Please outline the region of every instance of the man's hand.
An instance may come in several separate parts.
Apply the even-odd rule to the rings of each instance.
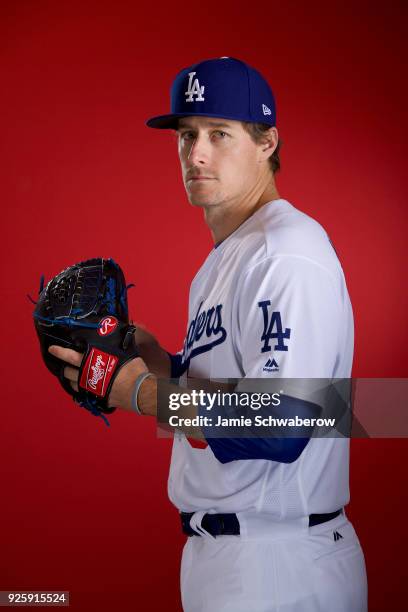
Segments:
[[[108,400],[109,407],[120,407],[127,410],[132,410],[131,400],[135,382],[137,377],[142,373],[148,371],[147,364],[139,357],[127,362],[120,370],[114,381]],[[69,381],[74,390],[78,391],[78,369],[82,363],[83,354],[67,348],[54,345],[49,347],[49,352],[55,357],[69,364],[64,369],[64,375]],[[145,397],[149,403],[152,401],[152,394],[147,395],[141,391],[139,397]],[[146,406],[146,414],[154,414],[153,407]],[[150,378],[143,382],[142,387],[152,382]],[[143,410],[143,403],[139,402]]]

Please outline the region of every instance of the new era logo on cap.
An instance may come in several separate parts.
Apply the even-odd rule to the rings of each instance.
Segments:
[[[262,104],[262,108],[264,116],[265,115],[271,115],[272,113],[270,109],[264,104]]]

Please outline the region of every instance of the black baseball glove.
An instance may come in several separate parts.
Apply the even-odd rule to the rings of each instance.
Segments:
[[[108,423],[103,413],[112,413],[116,407],[109,407],[107,400],[114,380],[122,366],[130,360],[138,356],[134,338],[135,327],[129,322],[127,300],[127,286],[121,268],[111,259],[96,258],[84,261],[67,268],[54,277],[45,287],[42,279],[39,294],[39,298],[33,313],[35,327],[39,338],[42,356],[47,367],[59,380],[64,389],[73,397],[76,402],[97,416],[101,416]],[[51,355],[47,349],[52,345],[57,345],[84,353],[82,362],[79,368],[78,391],[74,390],[68,380],[63,376],[66,363]]]

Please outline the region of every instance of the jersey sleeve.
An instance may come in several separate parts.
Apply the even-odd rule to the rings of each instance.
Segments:
[[[237,331],[235,339],[237,352],[241,357],[243,376],[247,378],[332,378],[338,353],[342,316],[342,300],[340,280],[335,278],[332,273],[313,261],[303,257],[290,255],[267,258],[245,272],[238,287],[235,316]]]
[[[174,379],[178,379],[184,374],[188,367],[188,363],[183,363],[182,352],[176,353],[177,354],[172,354],[166,351],[169,357],[170,361],[170,378]]]
[[[247,271],[238,284],[235,317],[237,332],[235,337],[236,351],[241,357],[243,376],[240,386],[248,382],[253,391],[259,390],[260,384],[256,379],[274,378],[299,379],[332,379],[337,357],[341,327],[342,296],[331,273],[316,263],[303,257],[285,256],[264,260]],[[252,428],[250,438],[206,438],[219,462],[225,463],[236,460],[261,458],[285,463],[297,460],[308,443],[308,437],[265,438],[253,436]],[[285,397],[279,409],[278,415],[284,417],[293,411],[301,417],[310,418],[319,414],[320,406],[306,400],[314,389],[304,382],[300,389],[297,379],[291,387],[295,392],[293,397]]]

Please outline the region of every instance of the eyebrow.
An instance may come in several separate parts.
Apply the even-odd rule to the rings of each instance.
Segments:
[[[234,127],[230,124],[219,122],[215,122],[211,121],[206,124],[210,127],[224,128],[231,129]],[[178,127],[178,129],[187,128],[194,129],[194,126],[189,125],[188,123],[184,122],[181,120],[179,120]]]

